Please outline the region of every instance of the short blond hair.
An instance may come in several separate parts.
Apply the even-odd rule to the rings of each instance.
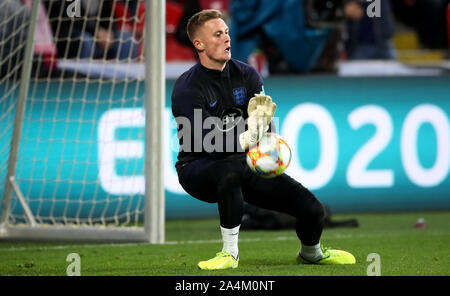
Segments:
[[[219,18],[223,20],[223,16],[222,14],[219,10],[213,9],[206,9],[208,10],[203,10],[193,15],[189,20],[187,24],[187,35],[192,43],[194,39],[198,29],[205,23],[210,20]]]

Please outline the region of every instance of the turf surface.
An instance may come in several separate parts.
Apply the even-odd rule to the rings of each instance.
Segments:
[[[69,253],[78,253],[81,258],[81,275],[93,275],[114,276],[119,275],[196,276],[206,275],[223,276],[299,276],[303,275],[314,276],[352,275],[365,276],[372,261],[366,261],[369,254],[376,253],[380,256],[381,274],[385,276],[402,275],[412,276],[427,275],[450,275],[450,212],[388,213],[340,215],[334,215],[333,220],[356,218],[361,226],[357,228],[341,228],[325,229],[322,238],[322,245],[345,250],[354,254],[358,263],[354,265],[336,266],[296,265],[295,257],[299,249],[299,243],[293,230],[279,231],[241,231],[239,247],[240,253],[240,267],[234,270],[204,271],[196,268],[197,261],[208,259],[221,249],[221,242],[217,219],[195,220],[172,220],[166,222],[166,245],[134,244],[105,244],[16,242],[0,241],[0,275],[66,275],[66,270],[69,264],[66,260]],[[421,217],[425,218],[428,227],[421,229],[414,228],[415,221]]]

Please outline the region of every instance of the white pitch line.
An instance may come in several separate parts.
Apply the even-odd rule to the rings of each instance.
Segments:
[[[90,248],[113,247],[136,246],[151,245],[147,243],[111,243],[107,244],[88,244],[66,245],[45,246],[29,247],[18,247],[0,248],[0,252],[5,251],[5,252],[14,251],[28,251],[39,250],[43,251],[52,250],[61,250],[79,248]],[[335,238],[339,239],[342,238],[374,238],[398,235],[398,233],[363,234],[354,234],[348,233],[344,234],[340,233],[326,234],[325,240]],[[239,238],[239,243],[267,241],[279,241],[298,240],[297,236],[278,236],[280,237],[256,238]],[[196,244],[209,244],[222,243],[222,239],[212,239],[210,240],[197,240],[175,241],[168,241],[163,244],[165,245],[173,245]],[[434,231],[432,232],[427,232],[426,235],[436,236],[437,235],[441,236],[449,233],[438,231]]]
[[[217,239],[213,240],[198,240],[178,241],[169,241],[164,244],[167,244],[171,245],[186,244],[195,244],[216,243],[222,243],[222,239]],[[297,238],[295,237],[276,237],[272,238],[268,238],[270,239],[264,238],[255,238],[239,239],[239,242],[249,242],[268,241],[272,241],[293,240],[297,240]]]

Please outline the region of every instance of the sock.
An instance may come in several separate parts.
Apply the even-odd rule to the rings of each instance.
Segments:
[[[301,249],[300,253],[303,258],[311,262],[315,262],[318,261],[323,258],[323,254],[321,249],[320,246],[320,241],[318,244],[311,246],[307,246],[303,244],[301,245]]]
[[[223,243],[223,246],[222,251],[225,251],[229,253],[236,259],[238,259],[238,238],[240,225],[230,229],[229,228],[225,228],[221,226],[221,231]]]

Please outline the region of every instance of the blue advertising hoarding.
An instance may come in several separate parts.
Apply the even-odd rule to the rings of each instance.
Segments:
[[[291,146],[292,160],[287,172],[307,187],[334,212],[392,211],[450,209],[450,77],[403,77],[341,78],[332,76],[286,77],[273,77],[265,79],[265,90],[277,104],[275,123],[278,132]],[[27,105],[26,118],[21,144],[17,179],[22,192],[30,198],[30,207],[45,212],[46,208],[54,212],[60,199],[76,202],[80,197],[96,199],[96,204],[70,210],[64,202],[64,213],[69,216],[85,213],[121,212],[133,206],[143,207],[141,196],[144,192],[143,162],[144,158],[144,138],[143,82],[113,83],[107,82],[85,84],[68,81],[50,86],[40,82],[29,88],[34,90],[33,103]],[[175,122],[171,114],[170,99],[174,81],[168,79],[166,88],[165,143],[164,175],[166,192],[166,217],[171,218],[217,216],[217,206],[201,202],[187,195],[178,183],[174,166],[178,147]],[[121,197],[110,204],[105,210],[104,201],[112,196]],[[0,148],[7,146],[10,140],[3,137]],[[59,96],[85,99],[55,100]]]

